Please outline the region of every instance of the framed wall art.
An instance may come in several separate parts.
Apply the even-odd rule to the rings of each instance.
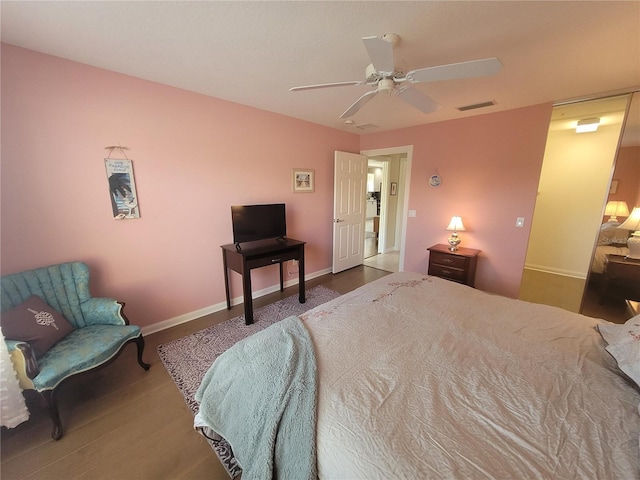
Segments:
[[[613,194],[617,193],[618,185],[619,181],[617,180],[612,180],[610,185],[609,194]]]
[[[292,172],[292,191],[295,193],[309,193],[314,192],[315,186],[315,173],[313,169],[294,168]]]
[[[133,165],[131,160],[125,159],[105,158],[105,165],[109,188],[113,218],[119,220],[140,218],[140,214],[133,170]]]

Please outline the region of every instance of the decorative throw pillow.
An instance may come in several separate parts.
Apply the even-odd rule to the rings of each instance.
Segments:
[[[616,360],[620,369],[640,387],[640,314],[628,320],[625,324],[618,324],[604,323],[598,325],[598,329],[605,342],[608,344],[606,349]]]
[[[51,347],[65,336],[74,330],[73,326],[57,311],[44,302],[39,296],[33,295],[21,304],[2,313],[0,317],[0,322],[4,338],[28,342],[33,349],[37,359],[45,354]]]

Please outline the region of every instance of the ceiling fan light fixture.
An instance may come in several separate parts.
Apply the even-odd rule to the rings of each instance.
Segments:
[[[395,83],[393,79],[387,78],[385,78],[380,80],[378,84],[378,92],[389,93],[394,89]]]

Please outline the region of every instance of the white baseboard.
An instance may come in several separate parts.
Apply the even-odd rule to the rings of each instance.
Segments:
[[[142,327],[142,334],[145,336],[188,322],[216,312],[227,309],[226,301],[225,301],[194,311],[190,312],[149,325]],[[280,287],[278,283],[257,291],[252,292],[252,298],[257,298],[278,291]],[[326,274],[331,273],[331,268],[327,268],[304,276],[306,281],[313,279]],[[284,287],[287,288],[298,284],[297,275],[296,278],[284,281]],[[243,297],[239,296],[231,299],[231,305],[233,306],[243,302]]]
[[[553,267],[529,264],[525,264],[524,268],[527,269],[541,272],[551,274],[571,277],[579,279],[586,279],[586,273],[555,268]]]

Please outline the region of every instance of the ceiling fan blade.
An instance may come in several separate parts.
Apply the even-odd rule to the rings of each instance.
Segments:
[[[417,89],[406,86],[401,86],[393,92],[400,97],[404,101],[422,112],[426,114],[431,113],[439,109],[440,105],[431,98]]]
[[[356,113],[369,101],[379,92],[377,90],[373,90],[368,92],[363,95],[343,113],[340,117],[341,119],[351,117]]]
[[[348,86],[364,85],[367,83],[363,81],[347,81],[345,82],[339,82],[323,84],[312,85],[293,87],[288,90],[291,91],[300,91],[325,88],[333,87]]]
[[[392,43],[377,36],[371,37],[363,37],[363,41],[373,65],[376,71],[390,75],[395,71],[394,60],[393,43]]]
[[[489,76],[498,72],[501,68],[502,64],[498,58],[493,57],[479,60],[450,64],[424,68],[408,72],[406,75],[406,80],[412,83],[423,82],[431,82],[444,80],[470,78],[484,76]]]

